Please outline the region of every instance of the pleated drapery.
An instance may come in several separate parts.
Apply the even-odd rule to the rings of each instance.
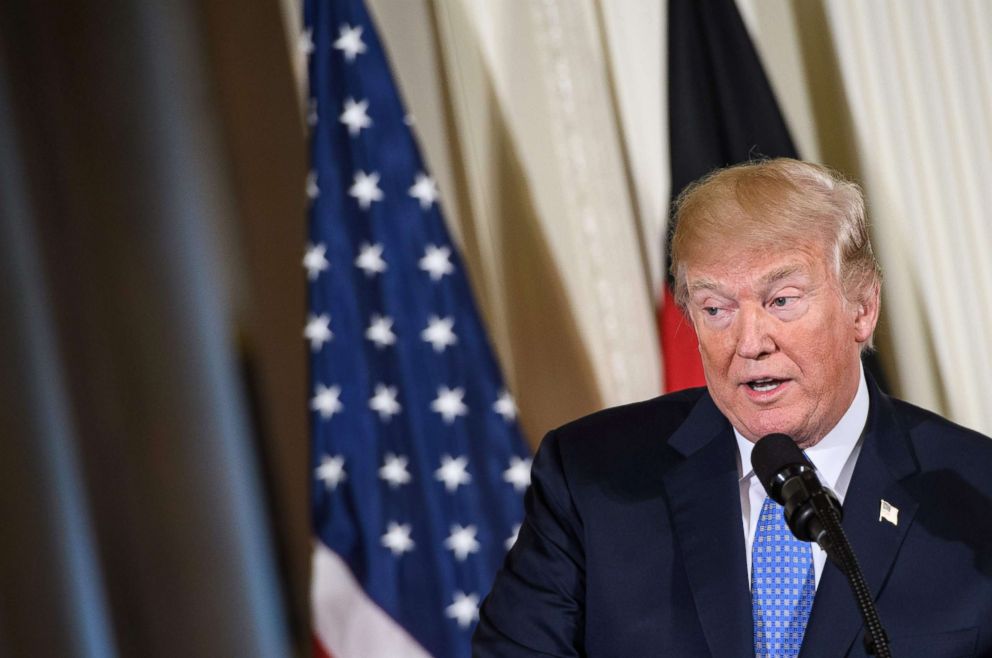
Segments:
[[[423,0],[401,3],[371,1],[420,130],[419,134],[465,248],[473,277],[497,350],[521,401],[522,419],[532,439],[576,412],[652,396],[660,391],[652,314],[660,278],[660,254],[667,213],[668,172],[664,68],[665,10],[652,0],[625,2]],[[865,185],[876,250],[885,271],[882,321],[876,341],[893,393],[982,431],[992,431],[992,405],[986,402],[992,376],[992,276],[987,255],[992,245],[989,225],[992,116],[992,7],[977,0],[897,2],[738,0],[799,150],[808,158],[835,167]],[[539,277],[542,294],[524,292]],[[549,351],[546,332],[558,337]]]

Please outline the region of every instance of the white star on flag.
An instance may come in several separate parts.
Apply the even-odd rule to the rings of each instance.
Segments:
[[[469,554],[477,552],[481,546],[476,538],[477,529],[475,525],[463,526],[456,524],[451,526],[451,532],[448,538],[444,542],[444,546],[448,549],[454,552],[457,561],[463,561],[467,558]]]
[[[373,314],[371,318],[370,324],[365,333],[365,337],[376,345],[380,349],[393,344],[396,342],[396,336],[391,329],[393,321],[389,316],[381,316],[377,314]]]
[[[499,397],[493,405],[494,411],[503,417],[506,422],[510,422],[516,418],[517,412],[517,408],[514,399],[506,389],[502,389]]]
[[[442,319],[435,315],[429,316],[428,326],[421,332],[421,337],[423,341],[431,343],[435,352],[443,352],[447,346],[457,343],[457,337],[452,330],[454,322],[454,318],[448,317]]]
[[[342,410],[343,406],[339,399],[341,392],[340,386],[332,386],[328,387],[318,383],[315,392],[310,404],[311,409],[320,413],[322,419],[330,419],[336,413]]]
[[[324,343],[332,339],[333,334],[329,327],[330,319],[329,314],[322,314],[318,316],[313,314],[309,314],[307,323],[304,332],[304,336],[310,343],[311,351],[320,351]]]
[[[380,179],[379,173],[373,172],[368,174],[362,170],[355,173],[352,186],[349,189],[349,195],[357,199],[360,207],[364,210],[368,210],[373,202],[382,200],[383,196],[382,190],[377,186]]]
[[[407,469],[408,459],[403,456],[398,456],[392,453],[386,453],[382,467],[378,471],[379,477],[387,482],[391,488],[396,488],[401,485],[409,483],[411,479],[411,476]]]
[[[367,99],[356,103],[354,99],[350,97],[344,101],[344,108],[342,113],[339,118],[342,123],[348,126],[348,131],[351,136],[355,136],[359,134],[363,128],[367,128],[373,124],[372,119],[366,114],[369,103]]]
[[[416,174],[414,185],[408,191],[410,196],[419,200],[420,206],[423,210],[429,209],[437,199],[439,194],[436,183],[431,177],[423,173]]]
[[[468,628],[474,620],[478,619],[478,609],[479,597],[475,594],[466,595],[465,593],[459,591],[454,594],[453,603],[446,608],[445,613],[447,617],[457,620],[459,627],[464,628]]]
[[[530,476],[532,459],[522,459],[516,456],[511,456],[509,468],[503,474],[504,481],[511,483],[517,492],[523,492],[530,484],[531,478]]]
[[[369,407],[373,410],[377,412],[383,421],[389,421],[392,416],[398,414],[401,409],[401,405],[396,401],[397,391],[396,387],[387,386],[381,383],[376,385],[375,394],[369,401]]]
[[[387,263],[382,259],[383,248],[382,244],[378,243],[371,245],[367,243],[363,243],[360,248],[360,252],[355,261],[355,265],[364,271],[366,275],[370,277],[387,269]]]
[[[449,389],[446,385],[438,388],[438,396],[431,404],[431,409],[436,412],[441,414],[446,424],[452,424],[457,417],[467,415],[468,407],[461,401],[465,394],[464,389],[460,388]]]
[[[320,192],[317,180],[318,176],[316,171],[312,170],[307,174],[306,187],[306,194],[309,200],[313,201],[319,196]]]
[[[339,483],[347,479],[344,469],[345,460],[341,455],[332,456],[323,455],[321,460],[321,464],[315,469],[315,475],[316,479],[323,481],[327,489],[335,490]]]
[[[319,243],[316,245],[308,244],[303,260],[303,265],[307,272],[308,280],[315,281],[321,272],[327,270],[330,264],[326,257],[326,245]]]
[[[452,251],[447,247],[438,247],[429,243],[425,249],[424,255],[419,261],[419,267],[429,273],[432,280],[437,281],[441,279],[444,275],[452,273],[454,269],[453,265],[448,261]]]
[[[312,128],[317,125],[319,119],[318,112],[318,102],[316,98],[310,98],[308,105],[307,118],[306,118],[308,126]]]
[[[517,524],[512,527],[511,536],[506,539],[504,543],[504,546],[507,551],[509,551],[517,541],[521,527],[521,524]]]
[[[455,491],[461,485],[467,484],[471,482],[471,476],[466,470],[468,461],[467,457],[461,456],[453,459],[450,455],[442,455],[441,467],[435,471],[435,478],[439,481],[443,482],[446,490],[450,493]]]
[[[300,53],[305,57],[310,55],[314,49],[314,45],[312,37],[312,28],[308,28],[302,32],[299,37],[298,46]]]
[[[347,61],[352,62],[357,55],[366,52],[366,46],[361,37],[363,29],[361,26],[352,27],[347,23],[340,26],[339,31],[339,37],[333,44],[334,48],[342,51]]]
[[[381,538],[382,545],[391,550],[394,556],[398,556],[413,549],[415,544],[410,537],[411,531],[411,524],[401,524],[394,522],[388,522],[387,531]]]

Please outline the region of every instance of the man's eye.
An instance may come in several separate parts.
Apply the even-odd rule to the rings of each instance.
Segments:
[[[708,315],[714,318],[717,314],[719,309],[715,307],[703,307],[703,311]]]
[[[774,298],[772,304],[777,307],[781,308],[787,306],[792,298],[783,296]]]

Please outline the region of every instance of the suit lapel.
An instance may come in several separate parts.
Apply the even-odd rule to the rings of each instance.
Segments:
[[[843,506],[843,527],[857,557],[866,581],[876,602],[884,585],[917,509],[917,503],[899,482],[918,469],[907,437],[896,421],[890,402],[868,378],[871,411],[862,447]],[[863,623],[849,584],[840,569],[828,561],[818,588],[803,643],[802,658],[845,656],[853,644],[861,642]],[[898,508],[898,524],[880,520],[880,507],[883,500]]]
[[[750,598],[747,581],[745,546],[741,522],[736,447],[730,426],[717,409],[708,395],[704,394],[680,429],[671,438],[668,444],[687,458],[663,476],[672,516],[672,521],[680,547],[698,615],[710,652],[717,656],[738,656],[752,654],[753,644]]]

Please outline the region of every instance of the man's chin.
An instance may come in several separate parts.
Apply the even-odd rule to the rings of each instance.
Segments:
[[[771,434],[782,434],[791,438],[800,449],[804,450],[818,443],[819,439],[810,437],[800,429],[789,427],[771,428],[756,434],[757,438],[751,440],[755,442]]]
[[[783,434],[789,436],[802,448],[807,447],[802,444],[807,441],[801,428],[793,421],[785,419],[757,418],[742,419],[741,425],[746,428],[740,431],[748,440],[755,442],[771,434]]]

